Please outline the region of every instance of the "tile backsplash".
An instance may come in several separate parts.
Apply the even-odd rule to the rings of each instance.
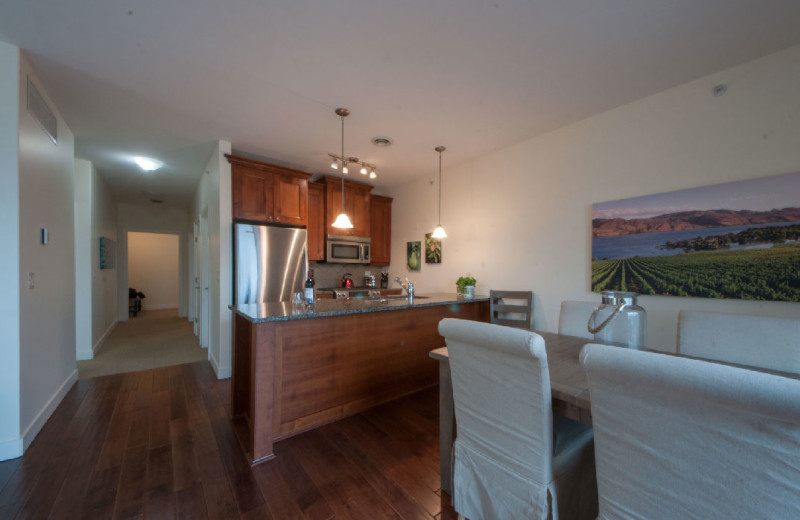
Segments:
[[[363,277],[367,274],[374,275],[376,280],[376,286],[380,288],[380,273],[387,269],[384,267],[354,264],[317,263],[308,265],[314,271],[315,286],[318,288],[328,288],[341,287],[344,274],[349,273],[353,280],[355,286],[364,286]],[[392,288],[392,279],[390,276],[389,287]]]

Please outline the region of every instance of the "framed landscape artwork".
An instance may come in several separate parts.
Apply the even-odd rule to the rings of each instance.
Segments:
[[[592,291],[608,290],[632,291],[641,294],[800,302],[800,173],[792,173],[594,204],[592,215]]]

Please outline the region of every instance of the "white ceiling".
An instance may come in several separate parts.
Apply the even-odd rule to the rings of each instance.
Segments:
[[[76,137],[76,156],[93,161],[121,201],[139,201],[157,197],[187,207],[216,139],[231,141],[235,151],[312,173],[331,173],[326,155],[340,148],[340,121],[333,110],[341,105],[352,110],[345,124],[345,153],[377,165],[379,178],[372,184],[388,187],[438,170],[437,144],[448,146],[442,161],[448,167],[685,82],[800,43],[800,0],[342,0],[335,2],[300,0],[145,0],[117,2],[98,0],[5,0],[0,3],[0,39],[22,48]],[[166,163],[155,175],[143,175],[128,159],[133,155],[147,155]],[[389,135],[396,144],[386,149],[370,145],[371,136]]]

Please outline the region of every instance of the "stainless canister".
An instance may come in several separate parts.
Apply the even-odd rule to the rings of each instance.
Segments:
[[[633,349],[644,349],[646,338],[646,311],[637,304],[636,294],[631,292],[609,291],[602,291],[602,302],[594,311],[591,316],[587,327],[589,332],[594,334],[594,340],[600,343],[617,345]]]

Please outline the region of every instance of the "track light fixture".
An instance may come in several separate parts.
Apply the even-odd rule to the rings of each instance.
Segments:
[[[360,166],[360,173],[366,176],[368,175],[370,179],[374,179],[377,177],[376,170],[376,166],[365,161],[361,161],[356,157],[344,157],[338,154],[329,153],[327,154],[331,159],[331,168],[338,169],[339,165],[343,164],[343,174],[349,174],[348,164]]]

